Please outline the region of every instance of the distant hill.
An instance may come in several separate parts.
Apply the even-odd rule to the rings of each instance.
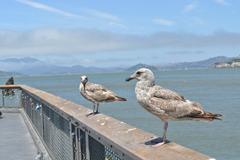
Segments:
[[[154,71],[157,71],[159,69],[155,66],[145,64],[139,63],[139,64],[132,66],[126,69],[125,71],[133,71],[131,72],[135,71],[140,68],[146,68],[150,69]]]
[[[232,57],[218,56],[219,57],[215,57],[204,60],[192,62],[186,62],[176,63],[164,65],[156,65],[156,66],[144,64],[141,63],[130,67],[125,70],[128,71],[134,71],[138,69],[143,67],[148,68],[154,71],[155,69],[155,71],[163,69],[184,69],[189,68],[187,69],[196,68],[210,68],[215,66],[215,63],[218,63],[227,62],[233,59]]]
[[[10,72],[0,71],[0,76],[3,77],[17,76],[22,75],[20,73]]]
[[[165,65],[157,65],[157,66],[140,63],[135,65],[128,68],[105,68],[91,67],[87,67],[79,65],[69,66],[65,66],[50,64],[46,62],[41,61],[37,59],[29,57],[21,58],[9,58],[0,60],[0,64],[3,76],[4,75],[11,75],[19,73],[21,74],[30,75],[52,74],[66,74],[79,73],[79,74],[92,73],[116,72],[126,71],[131,72],[135,71],[138,69],[143,67],[148,68],[154,71],[156,71],[160,69],[176,69],[197,68],[205,68],[214,67],[215,63],[228,62],[232,60],[234,58],[230,57],[218,56],[220,57],[215,57],[208,59],[200,61],[193,62],[189,62],[177,63]]]
[[[29,57],[26,57],[22,58],[8,58],[1,60],[0,61],[0,62],[4,62],[7,63],[5,62],[10,63],[32,63],[37,62],[40,60],[33,58]]]
[[[37,59],[29,57],[24,57],[26,58],[9,58],[0,60],[0,65],[2,70],[9,72],[16,72],[28,75],[32,75],[49,74],[62,74],[81,73],[92,73],[113,72],[121,70],[122,69],[116,68],[105,68],[89,67],[85,67],[80,65],[68,66],[63,66],[50,64],[46,62],[41,61]]]
[[[233,58],[232,57],[218,56],[219,57],[215,57],[204,60],[192,62],[188,62],[176,63],[163,66],[159,66],[159,68],[164,68],[177,69],[194,68],[207,68],[214,67],[215,65],[215,63],[220,63],[224,62],[229,61]]]

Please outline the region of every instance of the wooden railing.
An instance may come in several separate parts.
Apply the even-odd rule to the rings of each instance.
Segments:
[[[158,147],[153,147],[144,143],[157,136],[132,126],[103,114],[99,114],[92,116],[86,116],[91,110],[67,100],[49,93],[24,85],[18,85],[16,86],[0,86],[0,89],[13,89],[21,91],[21,106],[43,142],[52,159],[61,160],[108,160],[208,160],[210,157],[188,148],[182,146],[172,142]]]

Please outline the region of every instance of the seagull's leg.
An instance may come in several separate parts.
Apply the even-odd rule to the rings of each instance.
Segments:
[[[96,108],[96,113],[95,111],[96,114],[100,112],[98,111],[99,107],[99,103],[96,103],[97,107]]]
[[[92,112],[94,115],[96,108],[96,103],[93,103],[93,112]]]
[[[168,125],[168,122],[166,121],[164,121],[164,130],[162,139],[163,143],[166,143],[167,141],[167,137],[166,137]]]
[[[95,112],[96,105],[93,101],[93,111],[85,116],[87,116],[87,117],[96,113]]]
[[[168,122],[166,121],[164,121],[164,129],[163,136],[161,138],[157,138],[151,141],[153,142],[150,143],[154,143],[152,145],[152,147],[158,147],[164,144],[168,143],[167,137],[166,137],[168,125]]]

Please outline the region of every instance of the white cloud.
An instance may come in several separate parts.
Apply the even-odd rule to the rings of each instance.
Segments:
[[[167,26],[171,26],[175,24],[175,22],[171,20],[167,19],[160,18],[156,18],[152,20],[154,21],[153,22],[160,25]]]
[[[72,13],[56,8],[50,6],[42,3],[36,2],[29,0],[15,0],[18,2],[22,4],[30,6],[30,7],[46,11],[50,12],[64,16],[68,17],[83,18],[85,17]]]
[[[195,3],[190,3],[186,5],[185,4],[183,11],[186,12],[190,12],[194,10],[197,6]]]
[[[89,15],[95,18],[97,18],[109,21],[118,22],[120,21],[120,18],[116,16],[109,13],[93,9],[85,9],[84,12]]]
[[[117,16],[113,15],[113,14],[102,11],[97,10],[93,9],[84,9],[83,12],[85,13],[87,17],[94,18],[94,19],[103,21],[107,24],[111,26],[116,27],[122,29],[127,29],[127,26],[123,24],[121,19]]]
[[[225,1],[227,0],[214,0],[217,4],[222,5],[229,5],[231,4]]]
[[[67,55],[108,52],[112,53],[116,51],[129,51],[139,49],[158,49],[156,48],[167,49],[171,48],[180,49],[191,49],[204,50],[204,48],[240,48],[240,33],[222,32],[213,33],[208,35],[202,35],[190,33],[164,32],[160,32],[150,35],[119,34],[111,32],[94,30],[78,29],[67,30],[53,29],[37,29],[39,30],[27,31],[0,31],[0,55],[26,55],[24,56],[33,55]]]
[[[112,26],[118,28],[125,29],[128,27],[122,23],[119,17],[116,16],[109,13],[93,9],[84,9],[83,12],[84,15],[80,15],[65,11],[48,5],[30,0],[15,0],[20,3],[31,7],[37,9],[49,12],[67,17],[78,18],[84,19],[90,21],[93,17],[95,21],[97,18],[98,20],[103,21],[107,24],[106,25]]]
[[[115,22],[109,22],[109,25],[112,26],[120,28],[125,30],[129,28],[125,25],[121,23]]]

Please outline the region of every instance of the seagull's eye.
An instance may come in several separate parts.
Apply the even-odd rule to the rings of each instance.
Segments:
[[[139,71],[135,73],[137,74],[135,75],[139,75],[138,76],[142,73]]]

